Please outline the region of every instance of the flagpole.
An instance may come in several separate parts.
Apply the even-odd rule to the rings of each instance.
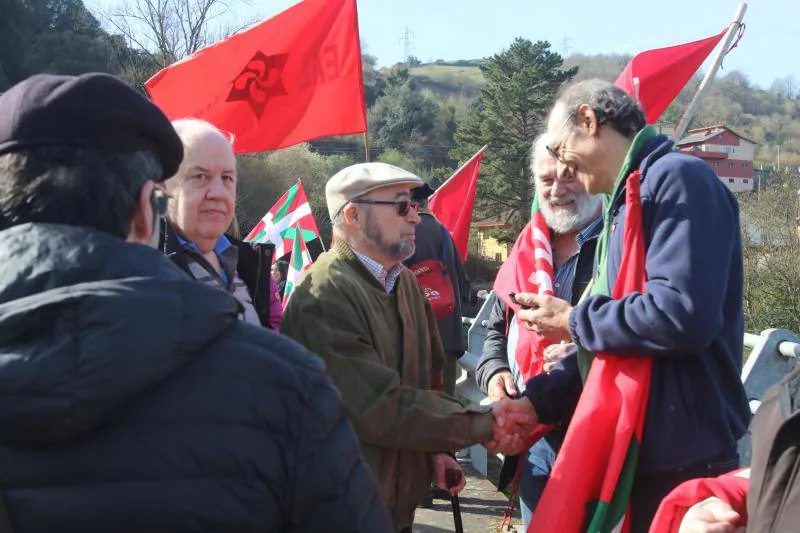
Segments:
[[[488,145],[484,145],[482,148],[471,157],[463,164],[443,183],[437,189],[433,194],[437,191],[442,188],[446,185],[464,169],[472,160],[483,152],[484,152]]]
[[[679,141],[687,129],[690,122],[696,111],[700,101],[706,93],[722,63],[723,59],[727,53],[740,27],[748,5],[743,1],[738,7],[735,19],[729,26],[721,46],[709,70],[675,129],[672,136],[675,141]]]
[[[364,139],[365,157],[365,162],[370,162],[370,154],[368,140],[368,133],[365,131],[363,134]]]

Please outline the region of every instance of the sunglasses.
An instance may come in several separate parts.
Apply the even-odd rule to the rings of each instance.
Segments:
[[[409,211],[413,208],[416,213],[420,207],[418,202],[415,202],[408,199],[402,200],[380,200],[360,199],[356,199],[351,202],[357,204],[380,205],[392,205],[396,206],[398,215],[404,217],[408,215]]]

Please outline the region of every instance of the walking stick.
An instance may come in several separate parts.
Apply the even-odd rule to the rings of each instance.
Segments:
[[[452,510],[454,519],[455,533],[464,533],[460,508],[460,503],[458,494],[453,494],[451,497]],[[462,481],[463,473],[459,470],[450,469],[446,471],[446,480],[448,489],[459,485]]]

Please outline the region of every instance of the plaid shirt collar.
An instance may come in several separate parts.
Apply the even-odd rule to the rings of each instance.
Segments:
[[[391,293],[403,268],[402,263],[399,263],[387,271],[380,263],[361,253],[351,247],[352,251],[364,266],[373,276],[384,289],[387,293]]]

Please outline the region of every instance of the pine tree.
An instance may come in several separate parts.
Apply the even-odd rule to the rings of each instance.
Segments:
[[[514,212],[512,233],[507,236],[513,239],[529,217],[533,193],[529,154],[533,141],[544,129],[548,113],[560,87],[571,80],[577,71],[577,67],[564,70],[562,56],[550,50],[550,43],[543,41],[533,42],[518,37],[507,50],[488,59],[480,67],[486,82],[471,112],[459,125],[456,135],[456,144],[460,147],[455,154],[462,162],[483,145],[488,145],[478,185],[476,210],[481,217],[491,216],[510,211]]]

